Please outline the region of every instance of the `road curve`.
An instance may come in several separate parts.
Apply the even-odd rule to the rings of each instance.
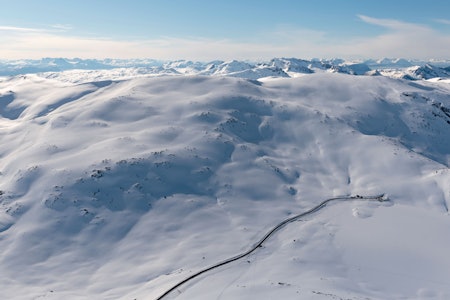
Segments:
[[[260,247],[267,240],[279,230],[289,223],[297,220],[300,218],[316,212],[326,206],[326,204],[332,201],[341,200],[376,200],[380,202],[389,200],[384,198],[384,194],[379,195],[371,196],[362,196],[358,195],[354,196],[346,196],[330,198],[323,201],[319,204],[312,208],[306,211],[284,220],[279,223],[269,231],[255,244],[247,251],[217,263],[199,271],[191,275],[173,286],[156,299],[156,300],[160,300],[169,295],[173,291],[178,288],[182,285],[191,280],[207,272],[225,265],[238,260],[252,253]]]

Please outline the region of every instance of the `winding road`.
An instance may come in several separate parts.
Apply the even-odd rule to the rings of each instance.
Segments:
[[[314,207],[306,211],[284,220],[279,223],[269,231],[251,248],[245,252],[229,258],[199,271],[179,282],[166,291],[160,296],[155,300],[160,300],[167,296],[182,285],[191,280],[207,272],[225,265],[243,258],[252,253],[260,247],[262,246],[262,244],[287,224],[295,221],[302,217],[306,216],[315,212],[325,207],[329,202],[339,200],[375,200],[381,202],[389,200],[384,197],[384,193],[380,195],[370,196],[362,196],[358,195],[354,196],[346,196],[330,198],[323,201]]]

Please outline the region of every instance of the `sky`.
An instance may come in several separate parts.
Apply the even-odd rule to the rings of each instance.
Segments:
[[[261,60],[277,57],[330,58],[336,57],[355,59],[398,57],[414,59],[450,59],[450,0],[309,0],[207,0],[84,0],[72,1],[50,0],[0,0],[0,59],[42,58],[47,57],[189,59],[193,60],[236,59]]]

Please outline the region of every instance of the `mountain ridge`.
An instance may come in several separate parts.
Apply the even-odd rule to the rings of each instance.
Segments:
[[[438,78],[449,78],[450,74],[445,68],[449,68],[450,61],[417,61],[402,59],[394,59],[368,60],[355,62],[338,59],[317,59],[307,60],[295,58],[275,58],[266,62],[253,62],[232,60],[227,61],[196,62],[187,60],[165,61],[160,61],[152,59],[105,59],[101,60],[91,59],[44,58],[40,60],[30,60],[0,61],[0,76],[10,76],[39,73],[43,76],[52,76],[57,77],[58,72],[70,71],[101,72],[105,73],[109,70],[114,73],[132,74],[129,76],[143,75],[153,76],[164,75],[198,75],[227,76],[251,79],[258,79],[266,77],[293,77],[320,72],[332,72],[356,75],[368,75],[379,74],[399,78],[414,80]]]

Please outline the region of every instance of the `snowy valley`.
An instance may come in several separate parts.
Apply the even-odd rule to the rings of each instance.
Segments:
[[[450,214],[450,70],[444,66],[425,64],[415,66],[404,60],[346,64],[342,61],[275,59],[267,63],[253,64],[235,61],[203,64],[192,62],[103,62],[97,69],[67,66],[63,71],[53,60],[54,69],[20,64],[27,72],[3,68],[0,86],[0,295],[5,299],[155,299],[176,283],[197,271],[247,250],[278,222],[312,208],[329,197],[385,194],[386,202],[352,200],[329,203],[325,208],[288,225],[246,258],[210,272],[184,285],[169,295],[167,299],[450,299]]]

